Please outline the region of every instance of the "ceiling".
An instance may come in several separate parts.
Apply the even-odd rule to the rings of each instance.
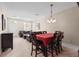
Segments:
[[[33,18],[39,16],[39,17],[46,16],[50,15],[50,5],[51,3],[55,6],[53,6],[53,12],[54,14],[62,11],[73,7],[77,6],[76,2],[53,2],[49,3],[51,2],[2,2],[1,1],[0,6],[7,8],[7,12],[9,16],[13,16],[24,17],[24,18],[28,17],[29,18]],[[14,13],[15,13],[15,14],[14,15]]]

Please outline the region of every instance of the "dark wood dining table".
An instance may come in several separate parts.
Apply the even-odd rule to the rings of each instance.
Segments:
[[[44,56],[47,57],[48,55],[47,51],[47,47],[50,42],[54,36],[54,34],[52,33],[48,33],[44,34],[37,34],[36,36],[37,40],[38,40],[42,41],[44,46],[43,45],[44,51]]]

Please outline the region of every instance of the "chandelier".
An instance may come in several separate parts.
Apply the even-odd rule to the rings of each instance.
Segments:
[[[51,10],[50,14],[51,14],[49,19],[48,20],[47,19],[48,23],[53,23],[57,21],[55,20],[57,19],[53,18],[52,13],[53,12],[52,9],[53,4],[50,4]]]

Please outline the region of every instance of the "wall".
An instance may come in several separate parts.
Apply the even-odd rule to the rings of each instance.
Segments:
[[[24,20],[19,20],[11,18],[8,18],[7,23],[8,28],[7,26],[7,32],[12,32],[14,36],[18,36],[19,31],[27,31],[31,30],[31,22],[23,21]]]
[[[40,31],[40,24],[37,22],[28,21],[18,20],[17,18],[13,19],[15,18],[7,18],[7,32],[11,32],[15,35],[13,36],[18,36],[19,31],[31,31],[29,30],[36,31]],[[38,28],[38,26],[39,26],[39,27]]]
[[[7,26],[8,24],[7,32],[14,33],[14,34],[12,35],[17,36],[19,30],[23,29],[23,24],[19,22],[13,20],[9,20],[8,18],[8,21]]]
[[[47,23],[47,20],[46,22],[47,19],[41,21],[39,21],[41,24],[41,30],[47,30],[49,32],[54,32],[55,30],[59,30],[64,31],[64,36],[65,36],[63,40],[65,42],[70,43],[75,45],[79,45],[79,8],[77,7],[73,7],[75,8],[71,8],[67,10],[65,10],[61,12],[54,15],[54,16],[56,19],[57,20],[56,23],[51,24]]]

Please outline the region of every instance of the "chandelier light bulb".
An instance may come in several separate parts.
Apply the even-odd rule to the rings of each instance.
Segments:
[[[51,22],[55,23],[56,21],[56,19],[55,19]]]
[[[51,23],[50,20],[47,20],[48,23]]]

